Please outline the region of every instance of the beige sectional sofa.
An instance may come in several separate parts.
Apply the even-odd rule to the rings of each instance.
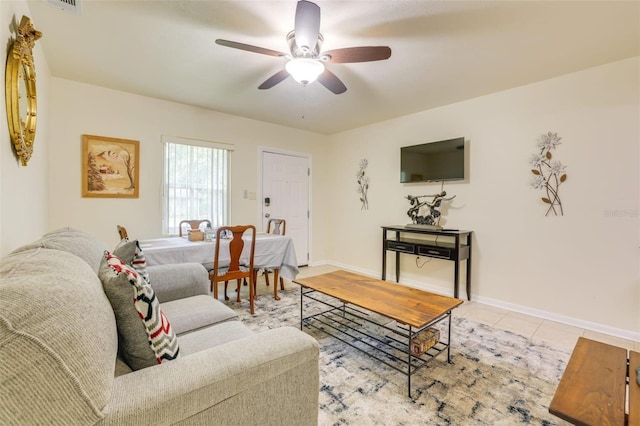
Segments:
[[[210,296],[206,269],[198,264],[164,265],[147,268],[152,286],[163,310],[177,335],[181,355],[177,359],[133,371],[118,356],[118,335],[114,313],[97,274],[106,245],[88,233],[73,228],[63,228],[44,235],[40,240],[19,249],[0,260],[0,425],[76,425],[153,425],[176,424],[203,425],[298,425],[317,424],[319,379],[318,365],[319,349],[316,341],[296,328],[284,327],[256,333],[248,329],[228,307]]]

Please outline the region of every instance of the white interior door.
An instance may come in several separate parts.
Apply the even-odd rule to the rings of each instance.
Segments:
[[[286,235],[292,237],[299,266],[308,264],[309,254],[309,207],[310,161],[308,157],[282,153],[262,151],[262,211],[263,231],[266,231],[268,218],[281,218],[286,220]]]

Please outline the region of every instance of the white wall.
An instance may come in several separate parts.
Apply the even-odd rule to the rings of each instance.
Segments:
[[[14,153],[9,135],[5,101],[1,102],[0,134],[2,135],[0,146],[0,256],[6,254],[16,247],[36,239],[47,231],[48,209],[49,146],[48,142],[49,122],[50,73],[41,48],[40,41],[36,41],[33,53],[36,72],[37,106],[37,123],[34,152],[26,167],[21,165]],[[17,27],[23,15],[31,16],[26,2],[0,1],[0,15],[2,22],[0,29],[0,38],[6,42],[6,50],[10,47],[9,40],[15,40]],[[35,28],[38,29],[38,22],[33,22]],[[8,49],[3,56],[7,57]]]
[[[348,230],[349,239],[336,232],[330,250],[334,262],[377,275],[381,272],[381,225],[408,224],[406,195],[434,194],[440,190],[440,184],[399,184],[399,147],[407,145],[464,136],[470,149],[470,176],[467,183],[445,183],[445,190],[456,197],[446,210],[444,223],[447,227],[474,230],[474,254],[472,272],[472,294],[475,299],[589,327],[598,324],[614,334],[640,339],[640,291],[638,267],[638,218],[640,115],[639,58],[634,58],[538,83],[399,118],[335,135],[331,139],[333,164],[332,198],[337,208],[330,219],[334,229]],[[540,200],[543,193],[530,187],[529,157],[537,151],[537,137],[548,131],[557,132],[563,139],[553,156],[567,166],[568,180],[559,188],[566,214],[560,217],[544,217],[545,207]],[[451,262],[434,260],[418,270],[413,256],[402,256],[401,282],[452,294],[453,267]],[[368,158],[370,183],[368,212],[360,209],[355,176],[360,158]],[[393,267],[393,258],[389,254],[388,267]]]
[[[52,200],[50,207],[50,227],[75,226],[93,233],[112,246],[117,243],[116,223],[125,226],[130,236],[142,239],[161,236],[161,182],[163,158],[161,134],[235,144],[231,167],[231,219],[233,223],[260,223],[258,201],[242,198],[243,190],[257,192],[259,163],[258,146],[265,146],[312,154],[312,170],[326,168],[327,149],[324,136],[179,104],[60,79],[52,78],[52,127],[50,143],[52,147],[50,185]],[[88,134],[136,140],[140,141],[140,186],[138,199],[81,198],[81,170],[80,155],[82,134]],[[326,238],[322,239],[322,224],[314,221],[312,230],[314,237],[313,253],[321,258],[326,256]],[[313,204],[319,208],[318,214],[322,213],[326,191],[324,181],[312,179]]]

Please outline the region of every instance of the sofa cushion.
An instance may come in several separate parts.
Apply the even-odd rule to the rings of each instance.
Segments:
[[[162,303],[161,306],[165,314],[170,321],[175,333],[179,335],[195,330],[225,321],[234,320],[238,318],[238,314],[221,302],[212,298],[211,296],[199,295]]]
[[[136,370],[174,359],[179,355],[179,348],[177,338],[170,324],[162,310],[151,286],[138,275],[136,271],[117,257],[106,251],[100,266],[99,276],[115,314],[122,357],[132,369]]]
[[[113,254],[124,261],[128,265],[132,267],[144,279],[149,283],[150,283],[149,275],[147,271],[147,262],[138,240],[130,240],[127,238],[121,240],[115,248]]]
[[[86,263],[71,254],[58,250],[36,248],[5,256],[0,264],[0,420],[1,424],[96,424],[103,416],[102,411],[111,397],[118,342],[114,315],[97,276]],[[56,413],[53,421],[51,413]]]
[[[180,336],[182,355],[187,356],[207,349],[256,334],[240,321],[227,321],[211,327],[206,327],[185,335]],[[247,351],[251,350],[251,347],[246,347]]]
[[[64,227],[45,234],[39,240],[14,250],[13,253],[18,253],[38,247],[44,248],[61,250],[72,254],[80,258],[89,264],[93,271],[97,274],[101,259],[104,252],[108,247],[96,237],[84,231],[68,227]]]

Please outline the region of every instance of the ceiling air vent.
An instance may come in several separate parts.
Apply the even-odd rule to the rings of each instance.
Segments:
[[[43,0],[51,5],[58,8],[76,15],[81,15],[81,4],[80,0]]]

